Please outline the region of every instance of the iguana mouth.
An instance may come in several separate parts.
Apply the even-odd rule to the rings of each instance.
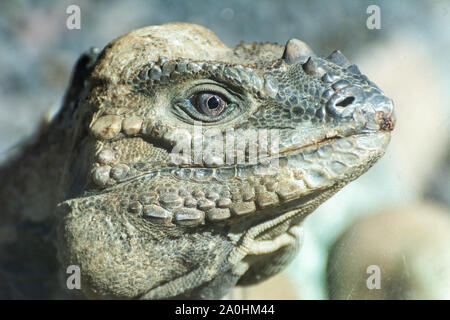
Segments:
[[[381,131],[366,131],[345,135],[336,135],[323,138],[315,142],[301,145],[294,145],[281,149],[277,156],[259,158],[257,164],[245,163],[243,164],[215,167],[186,166],[172,167],[168,167],[143,173],[122,181],[111,187],[104,188],[101,193],[105,193],[118,188],[135,181],[143,179],[148,180],[158,177],[160,175],[171,175],[178,180],[187,180],[195,182],[202,182],[209,181],[210,178],[219,180],[227,176],[226,182],[234,178],[246,178],[246,176],[242,171],[246,169],[257,168],[265,168],[270,170],[270,164],[275,160],[285,160],[291,157],[300,156],[306,151],[314,151],[325,145],[331,145],[339,141],[347,141],[352,138],[355,139],[367,137],[366,141],[373,140],[371,148],[377,148],[377,141],[381,140],[390,133]],[[221,175],[219,179],[215,173],[220,170],[229,170],[228,175]],[[374,139],[371,138],[378,137]]]
[[[369,168],[362,165],[366,163],[374,163],[383,153],[390,136],[389,132],[366,132],[351,135],[327,137],[319,142],[285,150],[277,159],[279,167],[273,166],[273,162],[251,165],[241,165],[224,168],[169,168],[145,173],[102,191],[102,196],[122,190],[134,189],[135,194],[134,199],[146,194],[148,189],[161,181],[172,181],[169,183],[190,183],[188,192],[182,197],[166,200],[165,195],[155,198],[153,203],[146,205],[139,200],[132,201],[142,214],[142,218],[161,224],[161,214],[170,225],[191,226],[211,225],[217,223],[235,224],[248,227],[289,212],[306,208],[309,212],[340,188],[345,182],[357,178],[352,174],[356,170],[361,173]],[[195,201],[194,207],[188,204],[188,199],[197,198],[197,189],[207,183],[212,186],[220,186],[224,188],[234,188],[251,180],[257,185],[268,179],[274,181],[275,187],[265,186],[266,191],[247,197],[245,191],[241,191],[238,202],[234,199],[226,206],[217,199],[213,201],[207,199]],[[171,218],[183,214],[187,214],[187,223],[181,219]],[[118,200],[133,196],[122,191],[123,195]],[[212,213],[227,214],[217,217],[207,215]],[[294,222],[303,219],[299,216],[291,218]],[[208,208],[202,203],[209,203]]]

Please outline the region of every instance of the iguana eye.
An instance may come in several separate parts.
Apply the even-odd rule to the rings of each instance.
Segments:
[[[212,117],[216,117],[220,115],[226,107],[227,103],[224,98],[219,95],[211,93],[199,93],[192,98],[191,101],[198,111],[208,116]]]
[[[175,94],[172,104],[171,110],[181,121],[191,123],[194,121],[200,121],[206,124],[226,123],[243,114],[245,103],[243,96],[240,93],[227,88],[223,84],[219,84],[211,81],[202,79],[191,84],[187,91],[183,85],[180,92]]]

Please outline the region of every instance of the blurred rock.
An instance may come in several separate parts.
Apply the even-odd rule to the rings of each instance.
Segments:
[[[450,146],[447,146],[447,155],[439,166],[437,166],[435,171],[431,177],[430,175],[427,185],[427,189],[425,190],[424,197],[428,198],[444,203],[448,207],[450,207]]]
[[[334,299],[450,299],[450,214],[449,209],[431,204],[422,203],[393,210],[384,211],[358,219],[336,242],[331,248],[328,259],[327,276],[329,298]],[[378,266],[381,271],[380,289],[368,289],[366,281],[374,272],[366,272],[370,265]]]

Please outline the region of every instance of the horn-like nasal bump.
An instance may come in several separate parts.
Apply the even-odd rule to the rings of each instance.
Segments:
[[[300,40],[294,38],[287,41],[282,58],[287,64],[304,63],[308,60],[308,58],[315,55],[311,48],[307,44]]]
[[[312,56],[302,65],[303,69],[306,73],[310,75],[322,77],[327,71],[324,64],[323,60],[320,59],[313,56]]]
[[[350,64],[350,63],[346,57],[338,50],[334,50],[327,58],[326,56],[326,60],[330,61],[340,66],[345,67],[349,66]]]

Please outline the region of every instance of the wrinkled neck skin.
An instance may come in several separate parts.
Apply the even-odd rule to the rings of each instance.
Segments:
[[[5,282],[7,297],[73,297],[133,299],[210,299],[223,297],[236,285],[255,284],[280,272],[294,257],[302,242],[302,221],[322,203],[348,183],[367,171],[384,153],[394,126],[392,101],[337,50],[325,59],[316,56],[308,46],[299,40],[292,39],[284,46],[273,44],[241,44],[233,49],[228,48],[209,30],[195,25],[177,23],[136,30],[111,42],[102,52],[92,51],[82,56],[75,67],[61,111],[30,146],[0,170],[5,187],[0,190],[0,198],[4,208],[0,218],[0,286]],[[65,290],[65,269],[73,264],[81,269],[81,290]],[[241,145],[240,141],[252,141],[255,132],[265,131],[269,139]],[[173,151],[183,143],[189,152],[174,156]],[[234,147],[231,152],[212,153],[225,145]],[[260,152],[254,162],[250,161],[251,147]],[[200,130],[200,151],[196,148],[196,130]],[[239,161],[239,151],[244,155],[244,163]],[[268,142],[275,148],[264,149]],[[276,129],[276,136],[267,130]]]

